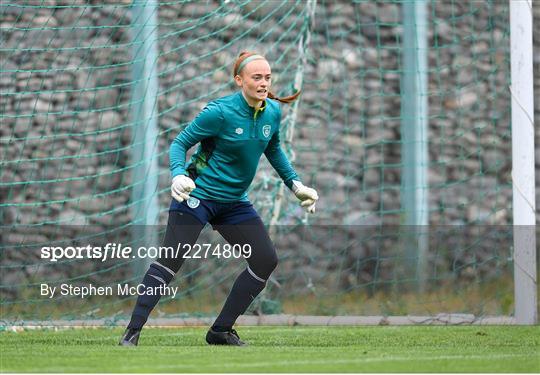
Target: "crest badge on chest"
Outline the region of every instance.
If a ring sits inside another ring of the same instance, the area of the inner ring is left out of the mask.
[[[264,137],[267,138],[270,136],[271,129],[271,125],[264,125],[262,128],[262,132]]]

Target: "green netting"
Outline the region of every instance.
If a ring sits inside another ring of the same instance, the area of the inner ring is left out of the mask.
[[[169,203],[168,146],[208,101],[235,91],[231,75],[232,65],[240,50],[254,50],[266,55],[273,69],[273,83],[278,93],[286,96],[301,86],[303,93],[297,105],[284,107],[283,146],[306,185],[315,186],[321,197],[317,214],[307,218],[265,159],[248,194],[271,231],[281,262],[262,296],[251,307],[261,313],[290,313],[316,315],[393,315],[467,313],[477,316],[511,314],[513,309],[511,246],[512,242],[509,65],[509,18],[507,1],[432,1],[427,4],[427,82],[428,121],[427,204],[429,246],[420,272],[414,265],[418,260],[404,249],[413,228],[403,227],[405,215],[402,203],[402,97],[411,94],[402,90],[404,28],[401,1],[205,1],[160,1],[144,18],[136,18],[131,1],[2,1],[0,62],[1,178],[0,187],[2,320],[101,317],[114,321],[129,314],[135,297],[51,298],[40,296],[40,283],[107,286],[140,281],[135,259],[105,262],[65,259],[54,263],[40,258],[38,248],[55,244],[60,246],[122,242],[124,246],[145,242],[131,231],[134,224],[147,224],[140,208],[158,209],[158,222],[150,230],[162,239]],[[180,288],[180,297],[163,299],[154,316],[192,316],[216,314],[243,261],[214,259],[188,261],[172,283]],[[152,118],[156,123],[157,140],[140,138]],[[132,191],[157,178],[157,186],[149,186],[149,196],[135,196]],[[208,227],[199,242],[224,243]],[[143,105],[157,99],[149,118],[137,114]],[[157,170],[137,150],[150,146]],[[140,88],[148,88],[150,81],[157,83],[155,96],[147,98]],[[140,52],[153,42],[156,54],[153,58]],[[145,40],[140,30],[152,32],[156,40]],[[141,63],[149,75],[140,74]]]

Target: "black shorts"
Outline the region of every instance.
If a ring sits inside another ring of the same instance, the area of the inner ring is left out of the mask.
[[[169,210],[170,211],[179,211],[193,215],[203,224],[209,223],[213,226],[218,225],[231,225],[238,224],[247,220],[259,217],[250,201],[239,201],[226,203],[202,199],[197,198],[192,196],[186,201],[180,203],[173,198]]]

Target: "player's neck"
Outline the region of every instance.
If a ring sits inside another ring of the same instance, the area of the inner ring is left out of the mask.
[[[262,102],[261,100],[251,99],[246,96],[242,90],[242,94],[248,105],[256,110],[257,110],[262,106]]]

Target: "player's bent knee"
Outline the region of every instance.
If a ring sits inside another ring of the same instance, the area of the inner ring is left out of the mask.
[[[254,262],[250,262],[250,268],[260,279],[268,280],[268,279],[277,266],[278,262],[277,255],[272,255],[274,256],[264,258],[259,260],[255,265]]]
[[[170,257],[165,256],[157,258],[154,264],[157,264],[167,271],[167,272],[172,273],[173,276],[178,272],[182,265],[184,260],[184,258],[180,257]]]
[[[278,264],[278,260],[277,255],[273,254],[275,255],[269,259],[267,268],[270,275],[275,269],[276,269]]]
[[[159,282],[163,284],[168,285],[174,276],[174,272],[167,267],[157,262],[153,262],[150,266],[147,272],[147,277],[150,277]]]
[[[277,254],[273,246],[267,250],[263,261],[262,264],[264,268],[263,272],[264,272],[266,276],[266,280],[270,275],[276,268],[278,264],[278,259]]]

